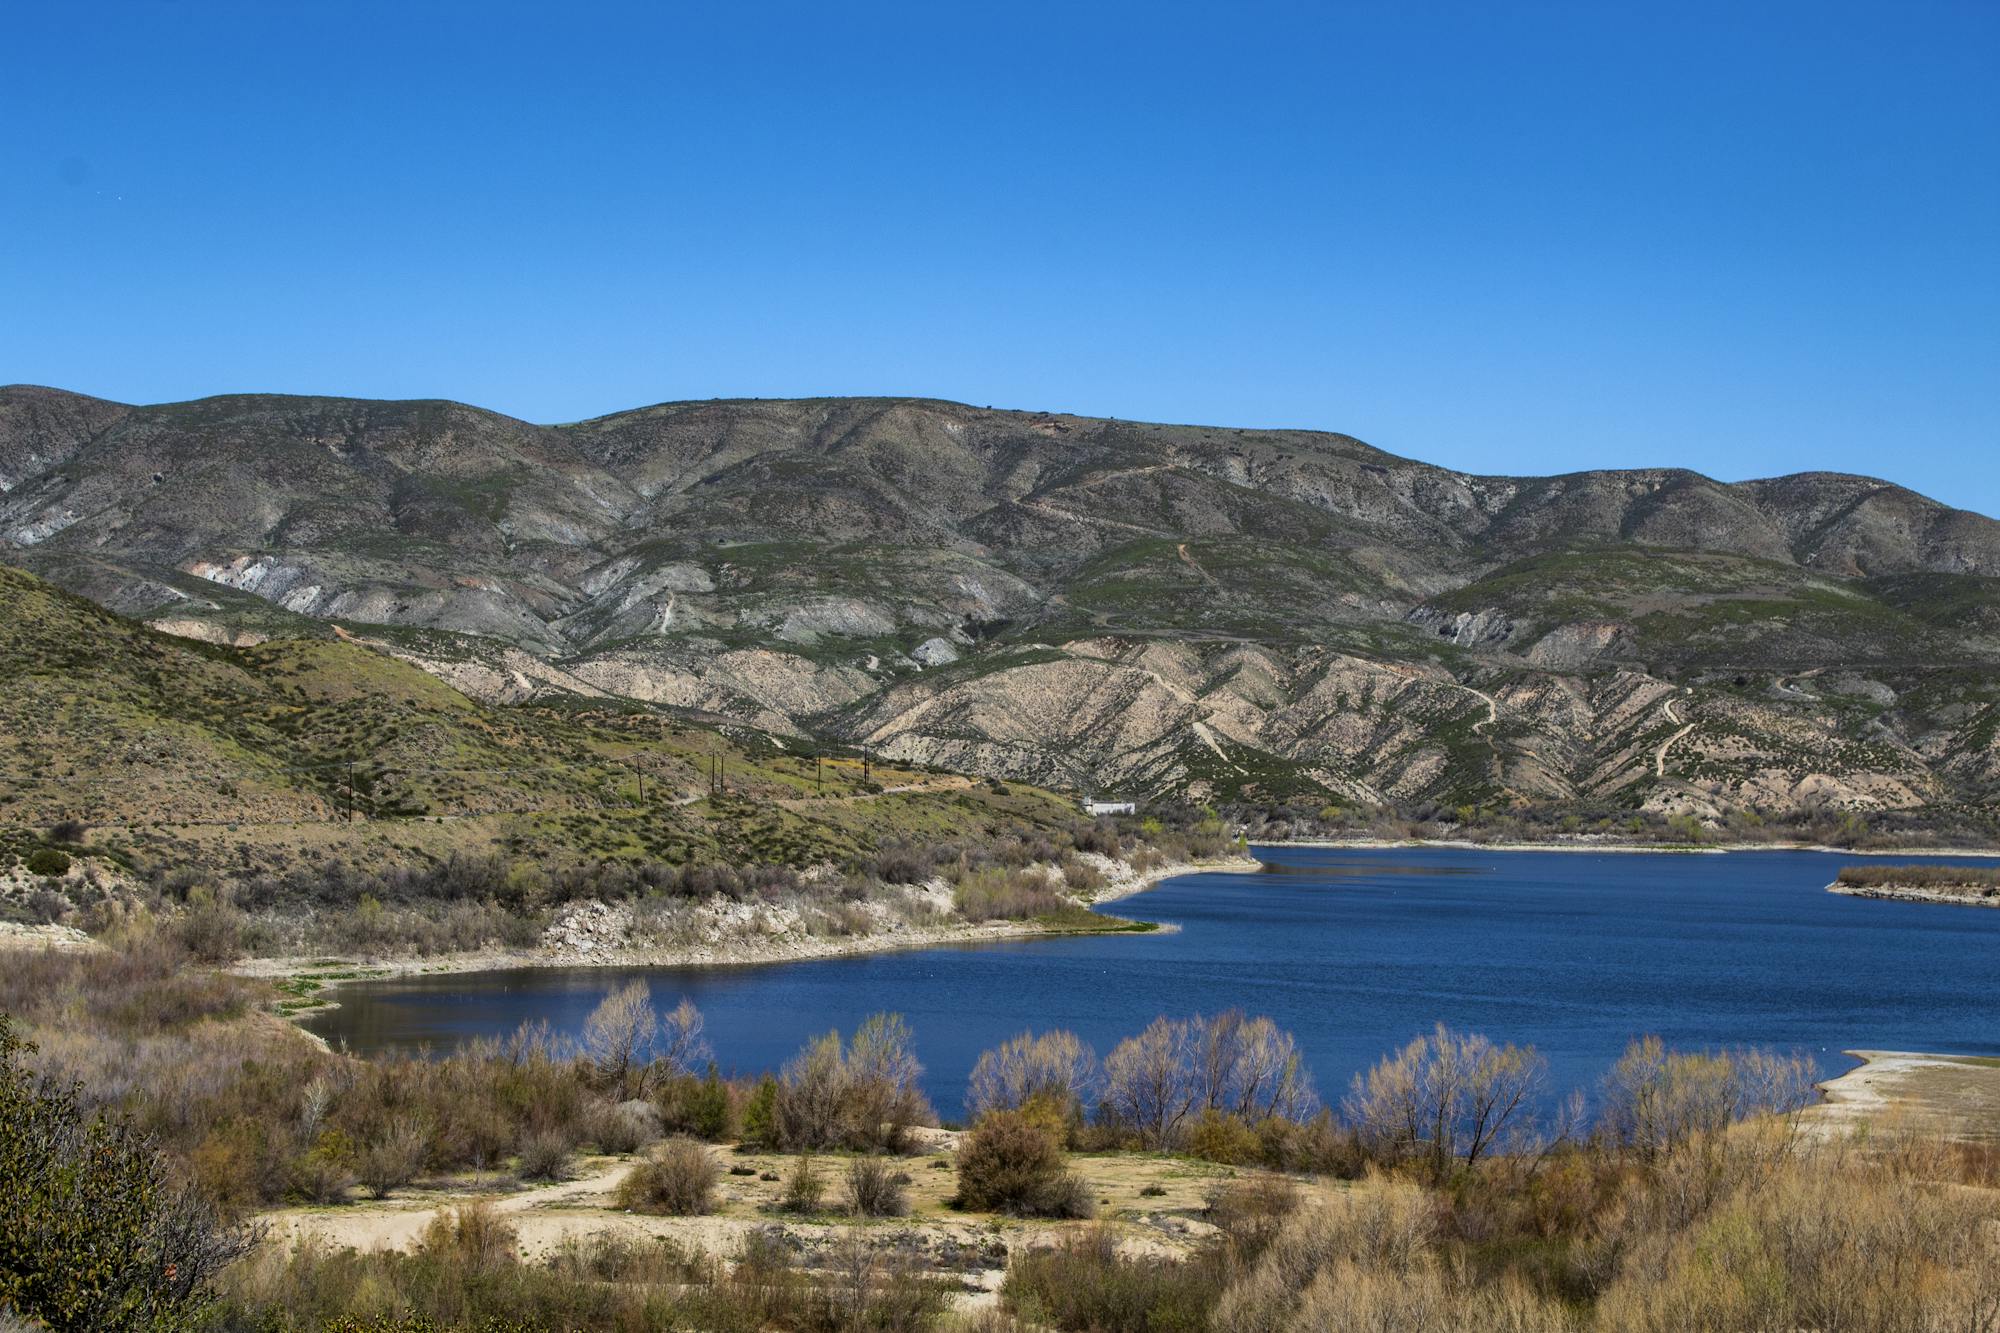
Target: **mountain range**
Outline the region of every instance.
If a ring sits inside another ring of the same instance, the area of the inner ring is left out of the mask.
[[[1551,477],[1472,475],[1409,460],[1335,433],[1162,425],[902,398],[676,402],[564,425],[540,426],[453,402],[242,395],[137,407],[43,387],[0,387],[0,559],[169,633],[233,645],[339,636],[402,657],[488,705],[604,697],[760,730],[790,745],[859,745],[890,761],[1119,795],[1370,804],[1566,803],[1718,817],[1744,811],[1990,808],[2000,792],[2000,523],[1875,479],[1822,472],[1729,484],[1677,469],[1608,469]]]

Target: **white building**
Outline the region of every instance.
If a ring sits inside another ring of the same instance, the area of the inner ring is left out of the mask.
[[[1086,798],[1081,803],[1083,812],[1091,816],[1108,815],[1130,815],[1136,813],[1136,803],[1129,801],[1116,801],[1093,798]]]

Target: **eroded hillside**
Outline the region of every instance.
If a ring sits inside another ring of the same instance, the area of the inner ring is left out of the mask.
[[[341,631],[391,651],[487,703],[624,698],[793,738],[869,745],[896,760],[1077,788],[1266,799],[1316,792],[1341,800],[1451,803],[1574,800],[1704,814],[1749,808],[1909,809],[1991,804],[2000,788],[2000,524],[1871,479],[1819,473],[1730,485],[1673,469],[1519,478],[1455,474],[1326,433],[1163,426],[905,399],[673,403],[565,426],[541,427],[454,403],[239,396],[140,408],[20,386],[0,393],[0,557],[165,630],[237,645]]]

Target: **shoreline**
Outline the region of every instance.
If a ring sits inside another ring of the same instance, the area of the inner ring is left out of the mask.
[[[1855,1067],[1817,1085],[1821,1099],[1807,1110],[1809,1124],[1822,1134],[1864,1131],[1878,1117],[1889,1117],[1889,1128],[1925,1128],[1962,1141],[1989,1141],[1995,1137],[1995,1111],[2000,1109],[2000,1057],[1849,1048],[1841,1053],[1860,1062]]]
[[[1659,845],[1628,842],[1484,842],[1467,839],[1399,839],[1359,838],[1351,839],[1275,839],[1253,840],[1250,846],[1374,850],[1441,848],[1488,851],[1684,855],[1702,855],[1744,852],[1814,852],[1857,857],[1912,857],[1925,856],[2000,859],[2000,848],[1945,849],[1925,848],[1856,849],[1804,843],[1738,843],[1707,845],[1677,844]]]
[[[2000,908],[2000,894],[1986,888],[1976,892],[1912,885],[1852,885],[1837,880],[1826,885],[1824,891],[1840,895],[1879,900],[1975,907]]]
[[[293,1011],[293,1019],[339,1006],[332,992],[344,985],[409,977],[520,969],[578,969],[624,967],[724,967],[765,965],[957,945],[969,946],[1076,935],[1159,933],[1176,929],[1166,925],[1139,932],[1121,927],[1082,929],[1043,926],[1025,922],[991,922],[908,928],[848,937],[794,936],[749,936],[690,946],[615,947],[586,951],[495,949],[443,955],[376,958],[322,954],[241,959],[222,970],[236,974],[274,980],[332,971],[365,974],[330,976],[320,980],[321,1003]],[[1165,880],[1189,874],[1255,870],[1263,864],[1245,856],[1175,863],[1113,881],[1080,905],[1093,909],[1138,895]]]

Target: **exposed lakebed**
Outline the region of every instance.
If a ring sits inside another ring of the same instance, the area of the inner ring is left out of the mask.
[[[1269,847],[1255,852],[1279,871],[1180,876],[1110,908],[1118,915],[1179,926],[1175,932],[1044,938],[745,967],[522,969],[403,978],[341,986],[338,1008],[310,1016],[307,1027],[360,1053],[449,1047],[541,1018],[572,1034],[609,989],[644,976],[663,1010],[686,994],[704,1011],[709,1038],[725,1071],[775,1069],[810,1036],[886,1009],[903,1013],[914,1027],[931,1097],[946,1117],[958,1115],[966,1078],[979,1052],[1026,1028],[1071,1028],[1103,1052],[1162,1013],[1181,1016],[1233,1007],[1270,1015],[1297,1035],[1324,1097],[1336,1101],[1354,1073],[1437,1021],[1536,1046],[1549,1058],[1554,1088],[1590,1087],[1630,1037],[1652,1031],[1687,1047],[1762,1044],[1809,1053],[1828,1075],[1852,1066],[1844,1047],[2000,1055],[2000,913],[1836,896],[1823,888],[1852,857],[1804,851],[1682,855]]]

